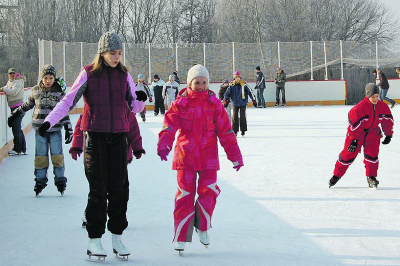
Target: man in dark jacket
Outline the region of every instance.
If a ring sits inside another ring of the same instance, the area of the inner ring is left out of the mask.
[[[224,106],[226,111],[227,111],[229,119],[232,125],[231,111],[232,113],[232,105],[230,101],[231,100],[224,101],[224,96],[229,86],[229,82],[228,79],[224,79],[223,82],[223,83],[220,87],[219,94],[219,98],[222,102]]]
[[[277,70],[275,79],[276,87],[276,103],[275,107],[279,107],[280,101],[280,93],[282,93],[282,107],[286,106],[285,91],[286,75],[283,70],[279,67]]]
[[[266,108],[265,103],[264,95],[265,83],[265,79],[263,74],[260,70],[260,66],[258,66],[255,68],[256,76],[256,84],[255,88],[257,91],[258,108]]]
[[[393,100],[391,99],[386,96],[389,88],[389,84],[386,76],[383,72],[381,66],[378,66],[377,71],[379,78],[380,81],[378,85],[380,89],[379,95],[379,99],[382,101],[385,100],[391,103],[391,108],[393,108],[398,104]]]

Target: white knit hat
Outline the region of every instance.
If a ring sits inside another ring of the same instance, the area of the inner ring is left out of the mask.
[[[207,80],[207,84],[208,86],[209,78],[209,73],[207,69],[202,65],[201,64],[197,64],[190,68],[187,75],[187,84],[189,87],[191,82],[194,78],[199,77],[205,77]]]

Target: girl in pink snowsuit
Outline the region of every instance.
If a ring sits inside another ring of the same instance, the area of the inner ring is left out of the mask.
[[[205,245],[210,244],[208,232],[211,227],[211,219],[220,190],[217,184],[217,171],[219,167],[217,137],[225,151],[229,160],[233,162],[234,168],[238,171],[243,164],[242,156],[235,135],[232,130],[228,116],[220,101],[212,91],[208,90],[209,72],[203,65],[195,65],[189,71],[187,77],[188,87],[180,91],[177,98],[165,114],[163,128],[159,134],[158,153],[162,160],[167,160],[167,155],[171,150],[175,137],[175,133],[179,130],[174,152],[173,169],[177,171],[178,190],[175,197],[174,223],[175,231],[174,239],[176,251],[183,251],[186,242],[191,242],[194,226],[199,235],[200,241]],[[197,173],[199,177],[197,191],[198,197],[195,202]]]
[[[361,151],[362,146],[364,149],[364,162],[366,170],[366,174],[369,187],[374,188],[378,186],[379,182],[376,178],[379,164],[378,156],[379,152],[380,140],[382,137],[382,131],[378,124],[381,124],[382,129],[386,137],[382,143],[384,145],[389,144],[393,135],[393,130],[394,120],[388,105],[379,100],[379,89],[375,83],[370,83],[366,85],[365,91],[366,97],[349,111],[349,123],[344,149],[340,154],[335,166],[333,177],[329,180],[329,187],[333,186],[338,182]]]

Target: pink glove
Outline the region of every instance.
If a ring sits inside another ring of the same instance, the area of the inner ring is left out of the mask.
[[[80,156],[83,151],[81,148],[73,147],[71,147],[69,151],[69,154],[70,152],[72,158],[77,161],[77,157],[79,156],[80,158]]]
[[[167,149],[163,149],[165,150],[161,150],[158,155],[160,156],[162,162],[163,161],[167,161],[167,156],[169,152]]]
[[[77,157],[80,157],[81,153],[82,152],[73,151],[70,153],[72,158],[76,161],[77,161]]]

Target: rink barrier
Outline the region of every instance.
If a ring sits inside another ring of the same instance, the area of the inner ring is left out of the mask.
[[[8,106],[6,94],[4,92],[0,92],[0,117],[1,115],[0,124],[0,162],[7,156],[9,151],[13,148],[13,138],[12,129],[8,127],[7,122],[8,117],[11,115],[11,111]],[[33,109],[26,112],[26,113],[22,121],[22,128],[25,135],[29,133],[32,128],[32,117]],[[31,87],[24,89],[24,101],[26,101],[30,93]],[[32,150],[27,152],[33,152]]]

